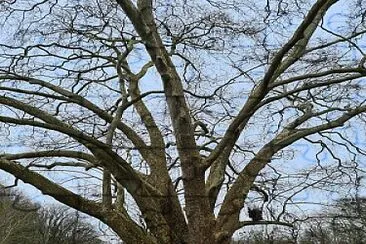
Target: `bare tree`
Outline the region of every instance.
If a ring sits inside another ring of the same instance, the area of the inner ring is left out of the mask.
[[[362,197],[358,198],[353,197],[349,198],[338,199],[332,206],[322,209],[317,215],[305,222],[304,221],[306,227],[301,237],[300,243],[351,243],[357,244],[365,242],[365,198]]]
[[[43,208],[34,203],[20,193],[16,192],[11,189],[5,189],[1,186],[0,191],[0,244],[16,244],[20,243],[41,244],[55,244],[59,243],[66,244],[86,243],[91,244],[103,244],[104,242],[98,238],[99,233],[94,229],[92,225],[86,221],[85,217],[81,216],[77,211],[73,211],[66,207],[54,206]]]
[[[35,222],[37,219],[37,213],[38,207],[20,194],[14,192],[7,189],[3,189],[0,185],[0,244],[25,243],[37,243],[38,237],[35,226]]]
[[[356,0],[326,0],[308,1],[296,0],[238,1],[234,0],[170,1],[127,0],[107,1],[32,0],[28,1],[2,1],[0,5],[2,28],[0,63],[0,126],[3,153],[0,159],[0,169],[37,188],[42,192],[69,206],[96,218],[108,225],[125,243],[229,243],[234,232],[248,225],[276,224],[290,226],[291,205],[297,203],[295,197],[302,192],[343,190],[362,173],[361,161],[366,152],[359,141],[364,133],[365,111],[365,60],[363,44],[365,40],[365,2]],[[314,162],[300,162],[298,142],[310,145]],[[246,221],[247,205],[253,204],[262,211],[264,220]]]
[[[38,222],[36,227],[38,227],[37,231],[39,234],[39,243],[59,244],[73,244],[80,243],[97,244],[101,244],[106,243],[101,241],[98,237],[98,233],[87,220],[80,215],[80,213],[73,211],[66,207],[53,206],[51,207],[42,209],[39,213]]]

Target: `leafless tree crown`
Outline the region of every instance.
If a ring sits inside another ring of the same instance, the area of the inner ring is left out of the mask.
[[[305,204],[314,203],[319,199],[328,199],[330,193],[345,194],[360,185],[365,157],[365,64],[366,2],[356,0],[324,0],[310,1],[296,0],[238,1],[204,0],[200,1],[98,0],[85,1],[51,0],[11,1],[0,1],[1,25],[0,50],[0,169],[37,188],[42,192],[71,207],[97,218],[112,228],[125,243],[228,243],[234,232],[248,225],[261,224],[278,224],[292,228],[297,214]],[[247,206],[263,208],[263,220],[246,222]],[[299,197],[305,194],[310,194],[306,199]]]

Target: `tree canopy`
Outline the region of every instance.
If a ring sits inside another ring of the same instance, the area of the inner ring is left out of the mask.
[[[203,0],[199,1],[101,0],[41,0],[19,1],[0,1],[1,24],[0,58],[0,169],[20,180],[37,188],[42,192],[71,207],[98,219],[110,227],[126,243],[208,243],[227,244],[236,231],[249,225],[282,225],[292,228],[297,210],[306,204],[324,201],[317,195],[332,193],[346,194],[359,186],[364,170],[366,93],[365,18],[366,2],[356,0],[295,0],[239,1]],[[247,210],[254,207],[262,212],[263,219],[248,220]],[[299,202],[296,197],[304,193],[310,195],[306,200]]]

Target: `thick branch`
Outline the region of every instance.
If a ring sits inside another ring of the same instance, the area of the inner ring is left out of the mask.
[[[142,39],[149,54],[163,81],[165,94],[169,108],[177,143],[178,150],[183,164],[187,163],[199,166],[200,162],[200,158],[195,141],[191,118],[190,117],[188,106],[185,101],[183,87],[179,76],[171,60],[169,55],[162,42],[155,25],[151,10],[151,2],[147,1],[139,1],[139,8],[138,10],[130,0],[119,0],[118,2],[129,18]]]
[[[182,168],[185,191],[185,197],[187,218],[190,223],[188,227],[190,232],[191,243],[199,236],[202,231],[207,232],[211,227],[213,223],[213,216],[210,210],[208,198],[206,198],[205,183],[205,176],[198,148],[195,140],[193,127],[188,106],[185,99],[182,83],[180,78],[168,52],[165,47],[157,30],[152,12],[151,0],[138,0],[138,10],[130,0],[116,0],[122,8],[132,23],[136,31],[141,38],[163,82],[164,90],[169,110],[177,145],[178,152]],[[184,238],[185,233],[181,233],[181,230],[177,229],[174,231]],[[171,219],[171,221],[176,222],[176,220]],[[180,217],[182,213],[178,213]]]
[[[299,41],[302,41],[305,35],[308,40],[313,32],[306,32],[308,27],[313,25],[314,18],[319,15],[323,15],[336,0],[318,0],[313,6],[288,42],[276,53],[263,79],[258,86],[254,89],[243,107],[237,116],[230,125],[223,138],[205,161],[206,167],[209,167],[219,156],[226,147],[231,151],[232,148],[239,137],[246,124],[254,113],[258,104],[265,96],[269,92],[268,88],[272,80],[273,82],[273,76],[278,77],[280,74],[275,74],[280,66],[282,65],[282,60],[288,52],[298,45]]]
[[[28,82],[28,83],[45,87],[53,91],[66,97],[71,101],[93,112],[101,118],[107,122],[112,123],[114,117],[104,110],[101,109],[93,103],[87,99],[77,94],[71,92],[60,87],[44,81],[39,79],[31,78],[18,75],[3,75],[5,76],[0,76],[0,80],[20,80]],[[135,146],[148,163],[150,157],[154,157],[149,148],[134,130],[120,120],[116,122],[117,128],[122,131]]]
[[[231,187],[226,196],[223,203],[218,216],[218,223],[222,228],[231,233],[233,233],[239,220],[240,211],[243,207],[246,197],[258,174],[271,160],[274,154],[291,144],[302,138],[322,131],[331,129],[342,126],[346,122],[358,115],[366,112],[366,105],[350,110],[337,118],[324,124],[317,126],[301,129],[286,128],[260,150],[256,155],[245,167]],[[300,123],[294,123],[298,126]]]
[[[54,162],[50,164],[43,164],[33,163],[29,164],[29,168],[30,167],[44,168],[49,170],[56,167],[81,167],[86,169],[84,170],[87,170],[93,167],[92,165],[82,162],[76,162],[70,161],[72,162]]]
[[[100,204],[86,199],[70,191],[51,181],[39,174],[31,171],[25,167],[16,162],[0,157],[0,168],[5,171],[11,174],[15,177],[22,180],[23,182],[28,183],[40,190],[43,194],[48,195],[65,204],[71,207],[93,216],[100,219],[103,217],[100,208]]]
[[[51,157],[60,157],[75,158],[85,160],[96,165],[97,161],[93,155],[85,153],[79,151],[63,150],[53,150],[51,151],[47,151],[29,152],[14,154],[5,154],[1,156],[9,160],[13,160],[30,158]]]
[[[337,1],[331,0],[319,0],[314,5],[308,13],[308,14],[299,26],[292,37],[275,55],[263,79],[258,86],[254,88],[248,99],[239,113],[229,126],[222,139],[216,147],[210,154],[204,163],[206,167],[211,167],[206,191],[210,196],[210,201],[211,207],[213,207],[224,179],[224,174],[230,153],[241,133],[250,119],[261,106],[261,102],[272,88],[271,85],[277,77],[279,77],[284,71],[301,57],[304,53],[305,48],[318,25],[318,24],[322,17],[332,4],[333,4]]]
[[[104,211],[100,204],[86,199],[64,188],[41,175],[30,170],[16,162],[0,157],[0,168],[26,183],[28,183],[39,189],[44,194],[52,197],[60,202],[89,215],[97,218],[107,224],[123,238],[128,243],[142,243],[146,244],[155,243],[155,241],[127,216],[111,212]]]
[[[39,122],[32,120],[22,119],[18,119],[2,116],[0,116],[0,122],[10,123],[14,124],[23,125],[29,125],[34,127],[38,127],[47,129],[57,131],[70,136],[81,143],[89,149],[99,161],[101,166],[107,167],[118,181],[125,186],[128,191],[135,197],[144,196],[144,197],[148,196],[153,192],[157,193],[155,188],[143,180],[135,171],[131,166],[114,152],[110,150],[110,147],[105,144],[69,127],[65,127],[58,125],[50,124]]]

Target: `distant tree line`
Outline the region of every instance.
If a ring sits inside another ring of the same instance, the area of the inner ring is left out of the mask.
[[[44,208],[33,202],[20,193],[8,189],[0,188],[0,244],[76,244],[80,243],[89,244],[101,244],[106,243],[99,239],[99,234],[95,228],[90,224],[86,222],[78,212],[62,206],[53,206]]]
[[[302,221],[298,220],[300,228],[292,233],[285,229],[281,229],[281,227],[262,227],[249,230],[243,233],[240,238],[234,239],[231,244],[362,244],[366,243],[366,198],[362,197],[354,197],[352,198],[342,198],[338,200],[331,206],[325,207],[313,217]]]

